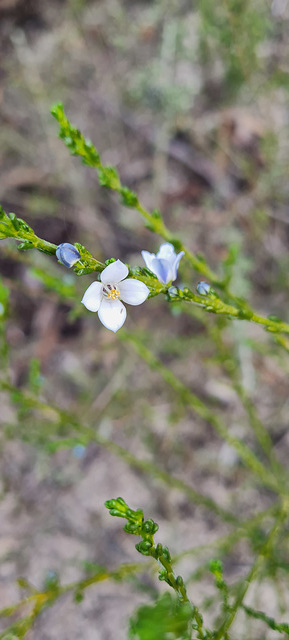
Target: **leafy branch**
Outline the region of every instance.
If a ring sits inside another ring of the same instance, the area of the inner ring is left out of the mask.
[[[245,301],[239,301],[238,306],[230,305],[221,300],[217,293],[211,288],[206,296],[196,294],[186,287],[182,290],[174,286],[163,285],[151,271],[145,267],[128,268],[130,277],[140,280],[150,288],[150,297],[161,294],[165,295],[168,301],[172,303],[181,302],[187,302],[202,307],[205,311],[233,319],[246,320],[262,325],[266,330],[275,334],[282,333],[289,334],[289,325],[275,317],[264,318],[253,312]],[[6,214],[0,205],[0,239],[12,237],[20,242],[18,249],[24,251],[32,249],[36,249],[49,255],[56,256],[57,245],[40,238],[26,222],[12,213]],[[80,259],[74,266],[75,274],[80,276],[95,272],[101,273],[104,268],[115,259],[111,258],[103,263],[94,258],[88,250],[81,244],[76,242],[75,246],[80,254]]]
[[[154,538],[155,533],[158,531],[158,525],[151,519],[144,520],[143,513],[141,509],[135,511],[130,508],[121,497],[105,501],[105,506],[109,509],[109,513],[113,516],[124,518],[128,521],[123,529],[128,533],[140,536],[143,540],[135,545],[138,552],[145,556],[153,557],[161,566],[159,573],[159,580],[164,581],[174,590],[181,604],[186,604],[190,603],[184,583],[183,578],[175,575],[172,565],[172,560],[168,548],[160,543],[156,544]],[[192,606],[191,617],[193,622],[191,627],[198,632],[198,638],[202,639],[206,637],[203,628],[203,620],[201,614],[196,606]]]
[[[289,636],[289,623],[284,622],[279,624],[274,618],[267,616],[265,612],[255,610],[248,606],[243,604],[242,608],[248,616],[255,619],[262,620],[271,629],[280,633],[284,633]]]
[[[257,457],[245,443],[235,436],[231,434],[225,423],[198,397],[183,383],[176,377],[174,373],[163,364],[136,336],[123,331],[119,339],[129,342],[140,356],[142,357],[153,370],[156,370],[181,399],[184,404],[191,407],[202,419],[208,422],[224,441],[234,448],[245,465],[252,470],[255,475],[260,479],[263,484],[281,496],[287,491],[284,485],[284,480],[280,480],[271,469],[267,468]]]
[[[22,599],[15,604],[0,610],[0,619],[13,617],[24,608],[29,610],[27,615],[21,617],[6,628],[0,635],[0,640],[9,640],[11,634],[19,638],[24,638],[26,634],[33,626],[35,621],[44,609],[51,606],[65,594],[72,592],[75,602],[81,602],[84,597],[84,590],[90,586],[109,579],[114,580],[118,582],[126,579],[138,572],[142,570],[143,566],[139,563],[128,563],[121,565],[116,571],[110,571],[104,567],[100,567],[89,576],[80,580],[64,585],[60,584],[57,576],[52,576],[45,581],[45,590],[38,590],[24,579],[19,579],[17,584],[31,593],[28,596]]]

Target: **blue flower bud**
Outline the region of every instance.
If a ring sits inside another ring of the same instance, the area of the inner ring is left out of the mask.
[[[56,254],[58,261],[66,267],[71,268],[81,257],[79,251],[72,244],[68,243],[63,243],[58,246],[56,250]]]
[[[81,460],[84,456],[86,452],[86,448],[83,444],[79,443],[73,447],[72,452],[73,456],[77,459]]]
[[[197,284],[197,292],[201,295],[205,296],[209,294],[211,288],[209,284],[203,281],[202,281]]]

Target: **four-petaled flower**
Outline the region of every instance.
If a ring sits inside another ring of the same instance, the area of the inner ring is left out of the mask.
[[[146,264],[147,268],[155,274],[160,282],[164,284],[174,281],[177,277],[177,270],[181,259],[185,252],[183,251],[176,255],[173,245],[169,243],[165,243],[160,246],[159,252],[156,255],[147,251],[142,251],[142,256]]]
[[[87,309],[93,312],[98,312],[98,316],[103,325],[108,329],[114,332],[121,328],[125,321],[126,317],[126,309],[120,300],[131,305],[138,305],[143,303],[147,298],[149,294],[149,289],[144,283],[138,280],[127,277],[129,271],[127,266],[119,260],[117,260],[106,267],[102,272],[100,277],[101,282],[96,281],[91,284],[86,291],[81,301]]]

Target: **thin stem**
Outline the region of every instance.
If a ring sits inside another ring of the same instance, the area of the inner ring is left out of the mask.
[[[172,371],[165,367],[157,357],[139,341],[137,337],[123,331],[119,338],[122,340],[131,343],[140,356],[146,361],[151,368],[158,371],[162,377],[175,391],[185,404],[189,406],[203,419],[208,422],[225,441],[236,450],[242,460],[265,485],[275,492],[281,495],[285,492],[285,487],[279,483],[271,471],[262,464],[251,450],[239,439],[231,434],[224,422],[217,416],[174,375]]]
[[[212,326],[207,317],[202,314],[198,309],[194,308],[193,312],[190,308],[190,316],[192,312],[205,326],[216,346],[220,355],[221,363],[230,379],[233,387],[241,401],[246,412],[251,426],[261,447],[271,463],[273,472],[284,478],[284,471],[280,462],[274,452],[272,439],[266,428],[259,417],[255,406],[239,379],[239,374],[237,367],[236,359],[233,359],[231,350],[224,342],[221,328],[216,323]]]
[[[233,605],[215,636],[215,640],[220,640],[227,635],[229,629],[233,623],[237,613],[242,604],[249,587],[256,577],[263,563],[264,559],[269,555],[274,542],[276,545],[276,538],[280,530],[281,525],[284,524],[288,516],[288,502],[284,500],[283,505],[278,517],[275,522],[267,539],[260,552],[256,561],[242,583],[238,594]]]
[[[25,404],[25,407],[33,409],[52,410],[59,416],[60,421],[64,424],[71,425],[72,430],[76,431],[75,444],[81,442],[84,444],[91,442],[95,442],[113,454],[127,462],[130,466],[159,479],[166,485],[176,489],[182,492],[191,500],[196,504],[201,505],[217,515],[225,522],[235,525],[240,524],[237,517],[225,509],[220,506],[212,499],[208,496],[196,491],[182,480],[175,477],[163,470],[153,463],[146,460],[142,460],[138,458],[124,448],[110,440],[103,437],[95,430],[79,422],[75,416],[50,404],[49,405],[41,401],[27,393],[24,393],[6,381],[0,379],[0,389],[9,391],[14,394],[14,400]],[[64,447],[71,447],[73,438],[70,437],[59,440],[55,440],[55,448],[59,449],[61,445]],[[53,449],[53,441],[48,448]],[[50,427],[50,436],[53,434]]]

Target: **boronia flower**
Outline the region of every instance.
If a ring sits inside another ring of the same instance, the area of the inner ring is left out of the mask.
[[[70,269],[81,257],[79,252],[73,244],[67,243],[63,243],[57,246],[56,252],[56,256],[59,262]]]
[[[177,278],[177,272],[180,261],[185,252],[183,251],[176,255],[173,245],[169,243],[163,243],[156,255],[147,251],[142,251],[142,256],[146,264],[147,268],[155,274],[160,282],[167,284],[173,281]]]
[[[143,303],[147,298],[149,294],[149,288],[141,281],[127,277],[129,271],[127,266],[119,260],[117,260],[106,267],[102,272],[100,277],[101,282],[96,281],[91,284],[86,291],[81,301],[87,309],[93,312],[98,312],[98,316],[103,325],[108,329],[114,332],[121,328],[125,321],[126,317],[126,309],[120,300],[131,305],[138,305]]]

